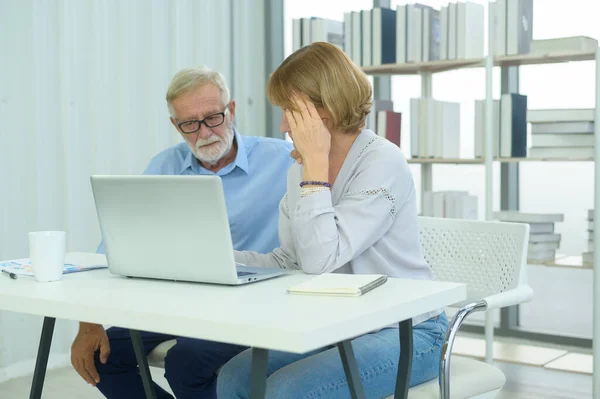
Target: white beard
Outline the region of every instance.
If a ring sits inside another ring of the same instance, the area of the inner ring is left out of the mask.
[[[231,150],[233,143],[234,133],[232,128],[229,128],[224,138],[222,138],[214,134],[207,139],[198,138],[194,148],[188,143],[191,150],[194,155],[199,161],[211,164],[215,164]],[[218,144],[211,144],[216,143]]]

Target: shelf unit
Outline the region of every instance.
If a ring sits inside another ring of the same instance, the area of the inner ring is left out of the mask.
[[[492,93],[492,75],[494,67],[514,67],[584,61],[595,61],[595,154],[594,158],[575,159],[511,158],[493,159],[491,141],[493,128],[491,118],[487,118],[485,127],[486,145],[484,159],[452,159],[418,158],[408,159],[409,164],[419,164],[421,168],[421,192],[432,190],[432,168],[433,164],[485,165],[486,173],[485,181],[486,187],[486,220],[492,220],[492,168],[493,162],[508,163],[533,162],[592,162],[596,159],[600,159],[600,52],[598,48],[591,51],[575,51],[512,55],[508,56],[493,56],[494,42],[494,29],[488,29],[488,44],[489,54],[482,59],[459,60],[448,60],[417,63],[398,64],[364,67],[363,71],[369,75],[380,76],[403,75],[421,75],[421,97],[431,97],[432,74],[466,68],[486,68],[486,115],[492,115],[493,100]],[[598,248],[594,248],[594,263],[595,267],[582,263],[580,257],[559,258],[552,262],[543,262],[546,266],[567,267],[583,269],[593,269],[593,291],[594,303],[593,312],[594,398],[600,399],[600,258]],[[594,162],[594,208],[600,211],[600,162]],[[492,362],[493,323],[490,317],[486,317],[485,331],[487,347],[486,360]],[[594,229],[594,243],[600,242],[600,229]],[[493,27],[493,14],[488,12],[488,27]]]

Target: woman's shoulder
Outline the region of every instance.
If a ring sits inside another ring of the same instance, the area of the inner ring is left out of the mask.
[[[358,140],[360,140],[356,155],[356,163],[373,164],[390,164],[400,166],[407,165],[406,158],[403,152],[398,146],[381,136],[379,136],[372,131],[366,129],[361,132]]]

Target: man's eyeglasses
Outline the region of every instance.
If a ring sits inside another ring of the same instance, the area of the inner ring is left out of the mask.
[[[223,112],[218,113],[210,115],[201,120],[191,120],[178,123],[178,127],[183,133],[188,134],[194,133],[200,130],[202,124],[209,128],[217,127],[223,124],[225,119],[225,116],[228,112],[228,105]]]

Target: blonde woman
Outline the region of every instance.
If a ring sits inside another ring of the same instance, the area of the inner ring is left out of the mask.
[[[372,89],[366,76],[339,48],[327,43],[315,43],[297,51],[286,59],[271,76],[267,90],[270,101],[285,110],[280,130],[289,133],[294,142],[296,163],[288,171],[287,193],[280,203],[279,235],[281,247],[268,254],[249,252],[236,252],[236,260],[249,265],[297,269],[309,274],[334,273],[368,273],[415,279],[432,279],[432,273],[420,250],[414,182],[405,158],[398,147],[369,130],[364,129],[365,119],[371,108]],[[337,347],[329,347],[303,355],[270,351],[268,363],[267,398],[350,398],[350,393]],[[365,392],[368,398],[381,398],[392,394],[395,386],[400,348],[397,329],[390,327],[354,339],[352,343]],[[447,329],[447,318],[441,309],[415,318],[413,332],[414,355],[412,365],[411,386],[437,377],[442,342]],[[245,351],[228,362],[218,375],[218,398],[248,398],[250,383],[251,351]]]

